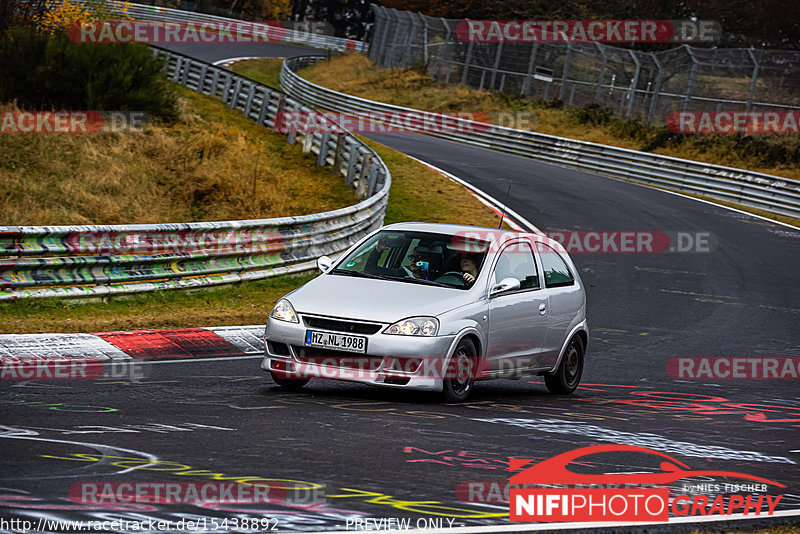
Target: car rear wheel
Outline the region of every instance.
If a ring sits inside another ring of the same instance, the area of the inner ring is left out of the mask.
[[[270,371],[271,376],[274,382],[278,385],[282,387],[289,389],[298,389],[304,386],[308,383],[310,379],[301,379],[289,378],[284,375],[276,373],[275,371]]]
[[[471,392],[473,387],[477,370],[477,352],[474,343],[469,339],[464,338],[460,341],[454,353],[447,366],[443,383],[443,393],[444,397],[447,402],[462,402],[467,399]]]
[[[567,347],[564,355],[557,370],[552,374],[546,374],[544,377],[546,386],[549,392],[555,394],[571,394],[577,387],[581,379],[584,363],[584,345],[580,336],[576,335],[571,340]]]

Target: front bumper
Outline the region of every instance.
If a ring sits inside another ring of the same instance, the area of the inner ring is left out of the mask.
[[[442,391],[445,365],[454,347],[455,335],[430,337],[391,335],[381,333],[387,325],[383,325],[376,334],[353,334],[367,338],[367,352],[363,354],[316,348],[305,346],[306,331],[310,330],[341,334],[341,332],[306,326],[302,314],[298,324],[272,319],[268,320],[265,330],[265,355],[261,365],[262,370],[277,372],[289,378],[321,378],[356,382],[375,386],[401,388],[428,391]]]

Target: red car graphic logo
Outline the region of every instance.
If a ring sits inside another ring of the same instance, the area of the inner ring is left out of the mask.
[[[787,486],[768,479],[739,472],[707,470],[691,470],[689,466],[664,453],[646,448],[628,445],[609,444],[579,448],[539,462],[521,472],[510,477],[510,484],[518,485],[529,484],[553,484],[558,485],[575,484],[667,484],[682,479],[703,476],[726,477],[746,479],[765,483],[783,488]],[[591,474],[576,473],[567,469],[567,465],[580,457],[605,452],[638,452],[660,456],[668,461],[661,462],[660,467],[664,472],[645,473]],[[510,459],[509,466],[512,472],[533,461],[529,459]]]

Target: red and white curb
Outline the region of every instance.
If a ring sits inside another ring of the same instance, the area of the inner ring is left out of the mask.
[[[7,358],[41,359],[65,359],[92,358],[102,360],[210,358],[254,356],[263,354],[264,325],[158,330],[149,330],[87,334],[0,334],[0,361]]]

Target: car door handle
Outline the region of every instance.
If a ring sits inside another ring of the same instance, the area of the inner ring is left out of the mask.
[[[539,311],[540,315],[544,315],[546,312],[546,304],[544,303],[540,303],[539,307]]]

